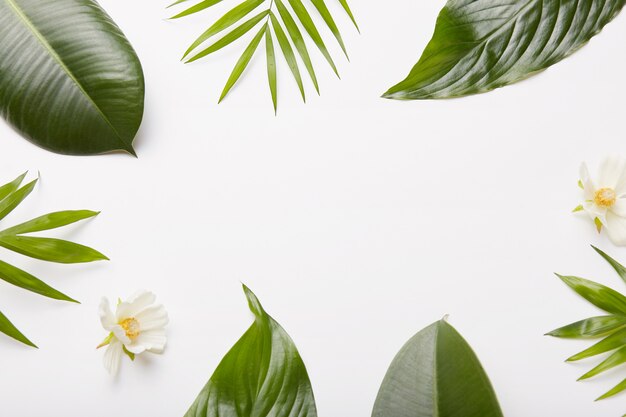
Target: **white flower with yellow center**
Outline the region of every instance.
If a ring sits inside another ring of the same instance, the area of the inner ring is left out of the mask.
[[[104,366],[114,376],[118,371],[123,354],[128,355],[133,361],[135,356],[144,352],[163,353],[166,343],[166,335],[165,328],[169,321],[167,313],[163,306],[155,303],[156,297],[152,292],[143,291],[138,293],[127,301],[118,303],[115,314],[111,310],[110,304],[107,298],[102,299],[99,309],[99,313],[102,325],[110,333],[107,337],[97,348],[107,346],[104,358]]]
[[[584,162],[580,169],[580,177],[579,186],[583,189],[585,201],[573,211],[586,211],[594,222],[599,232],[604,228],[613,243],[620,246],[626,246],[626,161],[620,158],[609,157],[602,163],[596,182],[591,179],[587,166]]]

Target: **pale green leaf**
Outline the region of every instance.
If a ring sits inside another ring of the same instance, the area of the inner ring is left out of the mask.
[[[591,347],[567,359],[568,362],[573,362],[588,358],[614,350],[626,345],[626,329],[622,328]]]
[[[571,276],[563,276],[556,274],[559,278],[582,297],[599,308],[611,314],[626,315],[626,297],[608,287],[594,282],[577,277]]]
[[[329,28],[335,37],[347,58],[348,58],[348,54],[343,40],[340,32],[333,18],[324,1],[325,0],[309,0],[315,7],[318,11]]]
[[[87,210],[79,210],[77,211],[65,211],[50,213],[10,228],[0,232],[0,235],[5,234],[16,235],[21,234],[38,232],[57,228],[72,224],[76,222],[97,216],[100,212],[96,212]]]
[[[347,2],[347,0],[339,0],[340,3],[348,15],[359,32],[360,32],[360,30],[355,18]]]
[[[552,331],[546,335],[562,338],[595,338],[604,336],[626,326],[626,316],[599,316],[579,321]]]
[[[596,247],[592,245],[592,248],[606,260],[614,269],[622,279],[625,283],[626,281],[626,268],[614,259],[601,250]]]
[[[271,32],[269,26],[265,24],[266,54],[267,68],[268,76],[268,80],[272,98],[275,114],[277,111],[277,82],[276,63],[275,52]]]
[[[39,237],[7,235],[0,235],[0,246],[29,257],[51,262],[68,264],[85,263],[103,260],[109,260],[106,256],[91,248],[75,243],[58,239]]]
[[[38,180],[34,180],[23,187],[13,192],[0,201],[0,221],[4,218],[10,213],[31,193],[35,186]]]
[[[7,263],[0,261],[0,279],[1,279],[13,285],[44,296],[54,299],[78,303],[77,301],[71,298],[49,286],[42,281],[28,273]]]
[[[24,334],[20,332],[6,316],[0,311],[0,331],[6,335],[22,343],[32,347],[37,348],[37,346],[27,338]]]
[[[27,174],[27,172],[25,172],[14,180],[0,187],[0,201],[19,188],[24,179]]]
[[[609,398],[614,396],[624,391],[626,391],[626,379],[625,379],[612,389],[597,399],[597,400],[601,400]]]
[[[196,13],[211,7],[221,2],[223,0],[205,0],[175,15],[169,19],[176,19]],[[170,7],[176,4],[178,4],[174,2]]]
[[[287,36],[275,15],[271,12],[270,15],[271,23],[275,34],[286,61],[295,79],[301,93],[303,101],[306,101],[306,98],[303,84],[296,57],[292,47]]]
[[[619,349],[597,366],[590,371],[583,375],[579,380],[583,380],[591,378],[600,374],[601,373],[620,365],[626,362],[626,345]]]

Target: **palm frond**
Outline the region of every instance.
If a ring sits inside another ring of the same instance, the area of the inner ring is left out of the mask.
[[[262,41],[265,40],[268,79],[272,101],[275,112],[277,111],[277,84],[276,53],[282,54],[297,84],[303,100],[306,102],[306,96],[296,51],[311,79],[315,89],[319,95],[319,85],[305,39],[300,29],[301,26],[328,63],[335,74],[339,77],[338,69],[311,14],[313,8],[327,27],[348,59],[347,49],[338,26],[324,0],[307,0],[308,6],[301,0],[245,0],[226,12],[195,40],[185,52],[182,58],[187,64],[207,56],[231,44],[255,28],[260,25],[260,29],[245,49],[229,78],[218,102],[223,100],[239,80]],[[195,14],[222,2],[224,0],[202,0],[172,16],[172,20]],[[359,30],[356,20],[346,0],[338,0],[341,6],[355,26]],[[236,27],[220,39],[203,49],[199,48],[211,38],[232,27]],[[263,5],[263,11],[251,18],[245,18],[251,13]],[[188,0],[179,0],[168,7],[179,5]],[[279,49],[274,47],[274,39],[278,42]]]
[[[64,240],[41,237],[25,236],[27,234],[60,228],[98,215],[97,211],[81,210],[77,211],[65,211],[50,213],[6,229],[0,231],[0,246],[31,258],[57,263],[83,263],[109,259],[99,252],[88,247]],[[78,303],[74,299],[51,287],[38,278],[23,270],[0,260],[0,280],[26,290],[52,299]],[[37,179],[19,188],[27,174],[23,174],[14,180],[0,187],[0,221],[12,212],[33,190],[38,180]],[[33,347],[38,347],[18,330],[14,324],[0,311],[0,332],[20,342]]]
[[[573,323],[552,331],[546,335],[562,338],[583,339],[602,339],[590,347],[568,358],[568,362],[578,361],[584,359],[607,353],[611,354],[598,365],[580,377],[579,380],[585,380],[599,375],[626,363],[626,296],[610,288],[595,282],[572,276],[559,276],[564,283],[594,306],[608,313],[608,315],[593,317]],[[626,280],[626,268],[598,248],[592,248],[607,261],[622,279]],[[626,379],[597,399],[599,400],[611,397],[626,390]]]

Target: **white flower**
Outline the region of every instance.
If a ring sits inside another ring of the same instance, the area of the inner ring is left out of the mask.
[[[588,213],[598,229],[598,233],[605,228],[611,241],[615,244],[621,246],[626,246],[626,160],[615,157],[609,157],[602,163],[597,181],[593,181],[590,177],[588,169],[585,163],[581,164],[579,186],[583,189],[585,201],[573,211],[584,211]]]
[[[118,303],[115,314],[112,311],[108,299],[103,297],[99,309],[99,314],[103,328],[111,333],[97,348],[107,346],[104,358],[104,367],[113,375],[117,374],[123,353],[127,354],[133,361],[135,356],[144,352],[163,353],[166,343],[166,337],[165,328],[169,321],[167,313],[163,306],[155,304],[156,297],[152,292],[141,291],[127,301]]]

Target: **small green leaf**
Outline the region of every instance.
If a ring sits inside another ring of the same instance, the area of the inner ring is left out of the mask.
[[[573,209],[572,212],[574,213],[579,212],[584,210],[584,207],[581,205],[579,205]]]
[[[601,232],[603,225],[601,220],[597,217],[594,219],[594,223],[596,226],[598,233],[602,233]]]
[[[36,179],[23,187],[5,197],[4,199],[0,201],[0,221],[4,218],[10,213],[31,193],[35,186],[38,180]]]
[[[609,398],[618,394],[626,390],[626,379],[625,379],[621,382],[615,387],[600,397],[595,401],[597,401]]]
[[[591,378],[599,374],[622,364],[626,362],[626,346],[624,346],[618,350],[597,366],[590,371],[583,375],[579,380],[583,380]]]
[[[219,100],[221,102],[239,79],[246,68],[259,45],[262,38],[264,36],[267,25],[267,22],[253,39],[236,64],[226,84]]]
[[[0,201],[4,199],[4,198],[18,189],[27,174],[27,172],[25,172],[14,180],[0,187]]]
[[[123,352],[132,360],[130,361],[134,361],[136,356],[135,354],[127,350],[126,346],[123,346]]]
[[[555,330],[554,330],[546,335],[562,338],[595,338],[604,336],[616,330],[626,326],[626,316],[600,316],[598,317],[594,317],[580,321],[571,324]]]
[[[79,302],[71,298],[49,286],[42,281],[28,273],[4,262],[0,260],[0,279],[16,286],[41,295],[54,299],[77,303]]]
[[[306,98],[303,84],[297,61],[295,55],[288,38],[276,16],[272,13],[270,13],[271,23],[277,38],[280,47],[287,63],[295,79],[301,93],[302,98],[306,103]]]
[[[583,180],[578,180],[578,184],[577,182],[579,188],[583,190],[584,190],[584,185],[582,181]]]
[[[221,361],[214,373],[184,417],[242,417],[247,416],[296,417],[317,417],[317,413],[312,389],[306,368],[295,345],[289,336],[275,320],[267,314],[254,294],[244,285],[244,289],[250,309],[255,316],[255,321]]]
[[[596,247],[592,245],[592,248],[606,260],[614,269],[622,279],[625,283],[626,281],[626,268],[614,259],[601,250]]]
[[[221,2],[223,0],[205,0],[191,7],[176,15],[171,17],[170,19],[176,19],[196,13],[206,9],[212,6]],[[171,4],[170,7],[178,3]]]
[[[265,28],[266,50],[267,71],[268,73],[268,80],[272,98],[275,114],[277,111],[277,84],[276,63],[275,52],[270,29],[266,23]]]
[[[325,0],[310,0],[315,7],[318,11],[329,28],[335,37],[347,58],[349,59],[347,51],[340,32],[333,18],[324,1]]]
[[[17,329],[1,311],[0,313],[0,331],[6,335],[22,343],[32,347],[37,348],[37,346],[32,342]]]
[[[581,360],[614,350],[626,345],[626,329],[621,329],[602,340],[591,347],[567,359],[568,362],[572,362]]]
[[[10,234],[15,235],[29,233],[33,233],[57,228],[72,224],[76,222],[97,216],[100,212],[96,212],[87,210],[81,210],[77,211],[65,211],[50,213],[2,231],[0,234]]]
[[[626,297],[615,291],[603,285],[577,277],[571,276],[556,275],[566,284],[585,299],[599,308],[611,314],[626,315]]]
[[[63,240],[50,238],[23,236],[0,235],[0,246],[29,257],[46,261],[66,264],[85,263],[103,260],[109,260],[106,256],[95,250],[86,246]]]

